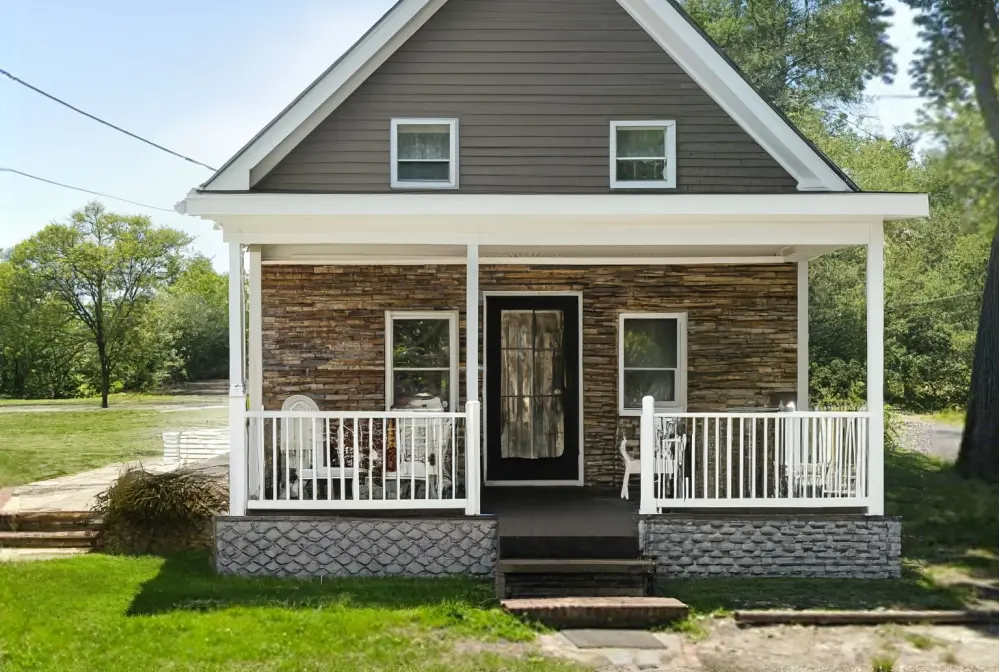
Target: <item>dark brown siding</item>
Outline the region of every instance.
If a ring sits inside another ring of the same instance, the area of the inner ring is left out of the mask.
[[[597,193],[609,191],[609,121],[614,120],[677,120],[677,188],[667,192],[794,192],[797,183],[678,66],[614,0],[450,0],[409,41],[255,187],[262,191],[389,192],[390,119],[394,117],[444,117],[460,119],[460,191],[470,193]]]
[[[688,312],[688,410],[696,412],[747,406],[765,406],[774,392],[793,392],[796,382],[796,266],[789,264],[757,266],[712,266],[560,267],[482,266],[479,284],[484,291],[581,291],[583,296],[583,368],[585,479],[588,485],[620,485],[621,466],[614,439],[618,423],[617,376],[617,316],[623,312]],[[315,399],[322,410],[385,410],[385,310],[461,310],[460,340],[464,344],[465,270],[464,266],[265,266],[262,278],[264,403],[267,410],[278,410],[285,397],[303,393]],[[637,418],[626,419],[630,436],[637,436]],[[464,399],[464,380],[459,388]]]

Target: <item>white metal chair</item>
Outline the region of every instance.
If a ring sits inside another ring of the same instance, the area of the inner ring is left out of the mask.
[[[287,418],[282,420],[281,436],[282,450],[288,466],[297,475],[296,479],[289,478],[291,487],[290,494],[291,499],[299,498],[302,493],[302,483],[313,481],[331,479],[339,479],[341,475],[350,482],[354,493],[358,492],[358,481],[357,456],[354,456],[353,467],[349,468],[345,466],[344,446],[337,446],[340,467],[331,467],[327,458],[330,454],[324,433],[325,423],[319,420],[296,418]],[[314,400],[304,395],[294,395],[285,400],[282,406],[282,411],[297,412],[318,412],[319,408]],[[279,498],[284,498],[285,493],[279,492]],[[283,491],[284,486],[282,481],[279,485]],[[298,464],[302,465],[299,473]]]
[[[397,422],[397,464],[395,469],[387,472],[388,478],[398,480],[401,486],[419,481],[438,498],[442,497],[445,484],[450,482],[444,458],[449,455],[452,460],[452,418],[430,417],[425,419],[419,418],[400,418]],[[442,412],[443,406],[439,408],[429,405],[418,410]],[[409,496],[416,498],[416,492],[411,492]]]
[[[619,449],[623,459],[624,465],[624,473],[621,494],[622,499],[630,499],[629,494],[629,481],[632,474],[641,474],[641,463],[640,459],[632,458],[628,451],[628,446],[629,440],[622,434],[619,445]]]

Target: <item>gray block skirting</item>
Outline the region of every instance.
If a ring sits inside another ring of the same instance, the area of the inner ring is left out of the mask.
[[[901,519],[897,517],[780,515],[742,516],[681,516],[670,515],[643,516],[640,524],[645,554],[656,559],[657,575],[672,578],[719,577],[811,577],[876,578],[899,577],[901,570]]]
[[[274,515],[235,517],[219,516],[214,519],[215,567],[220,574],[255,576],[291,576],[305,578],[324,576],[406,576],[437,577],[455,575],[491,576],[494,572],[497,558],[497,520],[489,517],[462,518],[323,518]]]

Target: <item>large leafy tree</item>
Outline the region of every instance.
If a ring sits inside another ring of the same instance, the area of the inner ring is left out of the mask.
[[[142,328],[144,310],[158,289],[176,277],[181,268],[182,254],[191,239],[180,231],[153,226],[149,218],[142,216],[123,216],[107,211],[103,205],[95,202],[73,213],[69,222],[51,224],[13,250],[11,261],[32,275],[50,295],[60,300],[90,337],[96,349],[99,364],[102,407],[107,407],[112,375],[136,339],[136,332]]]
[[[763,94],[785,111],[796,116],[816,106],[826,109],[859,102],[866,83],[875,77],[889,81],[895,70],[893,59],[894,49],[889,43],[886,33],[891,12],[884,0],[684,0],[684,8],[692,17],[746,73]]]
[[[918,12],[916,20],[924,44],[918,52],[912,70],[921,93],[930,97],[939,110],[956,111],[955,117],[967,116],[969,108],[977,110],[981,118],[981,125],[991,142],[991,155],[985,164],[994,172],[999,163],[999,95],[996,78],[999,67],[999,13],[995,0],[903,0]],[[999,482],[999,228],[992,220],[987,226],[995,228],[979,321],[965,427],[957,464],[958,470],[967,477],[975,477],[992,482]]]

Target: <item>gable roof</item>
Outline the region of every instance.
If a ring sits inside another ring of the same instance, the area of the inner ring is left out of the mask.
[[[800,191],[858,191],[856,185],[806,138],[780,111],[760,94],[739,69],[673,0],[615,0],[693,80],[796,180]],[[445,4],[448,0],[399,0],[371,29],[202,186],[204,191],[246,191],[266,174],[344,101]]]

